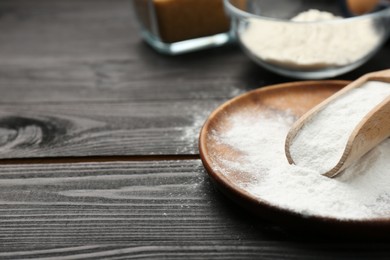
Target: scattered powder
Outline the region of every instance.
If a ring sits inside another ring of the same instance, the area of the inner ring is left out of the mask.
[[[229,151],[223,158],[217,153],[211,155],[213,167],[226,176],[236,179],[235,175],[239,174],[244,177],[240,182],[236,182],[237,186],[263,201],[296,212],[307,215],[316,215],[342,219],[360,219],[390,217],[390,138],[383,142],[368,153],[358,162],[347,169],[340,175],[335,178],[329,178],[321,175],[317,172],[307,168],[289,164],[285,156],[284,147],[285,138],[291,126],[296,119],[293,115],[287,112],[278,112],[260,113],[254,110],[242,110],[228,118],[228,129],[221,131],[212,131],[211,142],[224,147],[229,147]],[[349,106],[351,111],[356,107]],[[230,158],[229,153],[236,155]]]
[[[363,58],[379,45],[381,41],[380,33],[373,22],[368,19],[362,18],[353,22],[337,22],[342,17],[337,17],[330,13],[317,10],[310,10],[299,14],[290,20],[295,22],[288,22],[269,20],[261,20],[254,18],[249,18],[247,22],[249,26],[240,34],[240,39],[244,47],[249,50],[252,54],[272,64],[298,69],[319,69],[332,66],[341,66],[355,62]],[[316,22],[327,20],[327,22],[319,23]]]
[[[363,118],[367,114],[378,104],[385,100],[390,94],[390,84],[383,82],[371,81],[364,84],[360,87],[352,90],[335,100],[329,105],[319,112],[300,130],[290,146],[290,150],[291,156],[296,164],[300,166],[313,169],[321,173],[329,172],[338,162],[342,156],[349,137],[357,125]]]
[[[202,108],[202,110],[197,110],[193,117],[188,117],[192,122],[188,126],[182,127],[175,127],[178,131],[178,139],[184,143],[178,146],[176,152],[183,154],[183,153],[192,154],[194,150],[197,150],[198,144],[198,134],[203,125],[205,120],[209,114],[212,109],[206,109]],[[188,108],[181,108],[182,110]],[[194,108],[194,112],[195,110],[197,108]]]

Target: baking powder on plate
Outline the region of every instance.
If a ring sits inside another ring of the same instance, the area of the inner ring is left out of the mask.
[[[228,122],[229,128],[224,132],[213,131],[211,138],[217,143],[230,147],[230,150],[240,154],[239,160],[233,159],[228,156],[213,158],[214,167],[228,178],[231,173],[250,175],[250,181],[236,184],[253,196],[264,202],[302,214],[354,220],[390,217],[390,140],[388,139],[376,147],[347,169],[340,175],[335,178],[330,178],[323,176],[316,170],[289,164],[285,155],[284,146],[286,135],[296,118],[288,112],[276,112],[269,114],[260,114],[255,111],[245,110],[230,117]],[[344,101],[345,109],[341,110],[339,116],[346,119],[345,124],[353,124],[347,118],[353,110],[362,105],[359,98],[351,100],[346,94]],[[327,145],[324,140],[313,138],[314,145],[313,149],[318,149],[324,157],[333,152],[322,148]],[[368,99],[375,96],[377,84],[368,84],[366,92],[359,92]],[[318,122],[317,126],[327,129],[329,125]],[[334,133],[329,131],[330,136]]]

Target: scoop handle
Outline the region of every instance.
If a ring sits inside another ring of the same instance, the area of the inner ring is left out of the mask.
[[[372,109],[361,121],[355,128],[350,137],[340,160],[336,166],[329,171],[323,174],[328,177],[333,177],[348,167],[381,142],[390,136],[390,97],[389,97]],[[390,69],[366,74],[351,84],[353,87],[357,87],[368,81],[378,81],[390,83]],[[348,90],[351,89],[349,84]]]
[[[343,154],[338,164],[332,169],[323,175],[330,177],[334,177],[340,172],[347,168],[377,145],[390,136],[390,96],[388,98],[375,107],[370,113],[366,115],[360,123],[356,127],[349,139]]]

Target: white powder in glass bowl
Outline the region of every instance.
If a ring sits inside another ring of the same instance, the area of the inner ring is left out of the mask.
[[[295,69],[305,69],[310,70],[331,67],[344,66],[358,61],[366,56],[370,53],[378,46],[381,41],[381,35],[376,28],[375,24],[369,19],[361,19],[350,22],[338,22],[341,18],[330,13],[317,10],[309,10],[298,15],[290,20],[294,22],[289,22],[252,18],[247,19],[247,27],[240,30],[239,38],[244,48],[254,56],[259,58],[265,62],[283,67]]]

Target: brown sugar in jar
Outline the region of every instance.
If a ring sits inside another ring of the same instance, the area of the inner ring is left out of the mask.
[[[211,35],[228,31],[230,26],[229,20],[225,14],[223,8],[223,4],[222,0],[154,0],[155,7],[159,26],[161,39],[165,42],[174,42],[194,38]]]
[[[228,35],[230,27],[230,21],[224,11],[223,0],[133,0],[134,8],[141,26],[144,39],[156,49],[164,53],[175,54],[175,49],[178,53],[199,49],[221,45],[229,41]],[[175,43],[206,37],[212,37],[206,41],[194,41],[192,45],[188,41],[182,48],[176,44],[177,49],[174,47]],[[243,6],[247,0],[242,0]],[[188,45],[188,50],[184,49]]]

